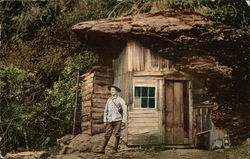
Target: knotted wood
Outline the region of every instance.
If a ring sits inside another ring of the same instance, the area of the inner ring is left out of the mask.
[[[81,94],[82,100],[82,108],[81,115],[82,113],[81,124],[83,133],[88,133],[86,134],[92,135],[103,132],[104,131],[103,118],[103,114],[106,102],[109,96],[109,92],[107,88],[107,86],[113,84],[113,72],[111,68],[103,66],[93,66],[91,70],[88,71],[88,72],[81,76],[82,78]]]

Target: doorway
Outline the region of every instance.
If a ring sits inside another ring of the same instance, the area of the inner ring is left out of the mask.
[[[165,109],[166,115],[166,121],[165,136],[166,134],[165,140],[166,144],[175,145],[189,144],[189,108],[188,81],[174,81],[166,80],[165,83],[165,93],[166,91],[165,97],[166,105]]]

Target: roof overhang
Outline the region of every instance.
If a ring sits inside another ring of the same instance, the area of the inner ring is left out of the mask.
[[[227,53],[234,54],[239,52],[244,54],[248,52],[249,42],[249,36],[248,32],[234,28],[212,20],[200,14],[185,10],[171,10],[173,9],[151,13],[139,14],[131,16],[112,18],[90,21],[81,22],[73,26],[72,29],[76,33],[80,40],[99,53],[106,56],[101,56],[104,58],[114,59],[119,55],[129,40],[136,40],[154,52],[158,52],[160,56],[167,58],[183,65],[180,69],[192,73],[197,73],[205,76],[207,72],[211,72],[221,76],[230,77],[231,70],[227,67],[221,67],[217,69],[220,65],[215,62],[217,61],[201,57],[205,55],[213,57],[220,56],[222,52]],[[191,61],[187,59],[182,60],[182,57],[190,57]],[[209,63],[210,70],[204,63]],[[185,61],[189,61],[190,62],[185,64]],[[200,59],[196,57],[200,55]]]
[[[219,48],[238,47],[236,48],[246,47],[248,40],[248,35],[247,33],[214,21],[197,13],[185,10],[165,10],[157,12],[142,14],[131,16],[112,18],[82,22],[73,26],[72,29],[78,36],[80,40],[94,48],[111,48],[117,48],[125,46],[126,41],[131,39],[140,41],[151,49],[157,50],[161,49],[174,47],[189,48],[201,48],[212,47]]]

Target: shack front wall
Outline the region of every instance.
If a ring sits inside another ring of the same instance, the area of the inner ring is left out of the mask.
[[[122,91],[120,94],[124,99],[128,106],[128,120],[126,129],[123,133],[123,138],[128,144],[133,145],[161,144],[162,144],[164,140],[163,141],[162,116],[162,112],[160,106],[162,106],[162,98],[157,98],[156,104],[157,104],[156,109],[134,109],[133,97],[133,93],[134,85],[143,85],[147,86],[149,85],[154,86],[158,89],[156,93],[162,92],[162,85],[163,81],[162,72],[168,72],[173,69],[171,61],[161,58],[151,53],[150,49],[147,49],[135,41],[130,41],[117,59],[113,60],[114,79],[114,83],[122,89]],[[153,73],[157,76],[161,75],[161,78],[149,77],[145,79],[144,75],[141,77],[135,74],[137,73],[145,75]],[[162,96],[162,93],[156,95],[158,96]]]
[[[165,83],[167,79],[171,80],[175,79],[182,80],[186,79],[182,76],[177,78],[170,74],[177,72],[170,61],[152,53],[149,49],[147,49],[135,41],[130,41],[124,49],[118,58],[113,60],[114,79],[114,83],[122,89],[121,95],[125,100],[128,106],[128,120],[126,129],[123,133],[123,139],[126,141],[128,145],[145,145],[162,144],[166,144],[166,129],[167,125],[166,124],[166,95]],[[134,100],[134,94],[133,94],[135,86],[152,86],[156,88],[156,99],[155,108],[147,109],[149,108],[139,108],[135,105]]]
[[[171,72],[175,70],[173,66],[171,61],[163,58],[157,55],[151,53],[151,51],[142,46],[139,42],[133,41],[129,41],[124,49],[118,58],[113,60],[112,62],[112,66],[114,73],[114,83],[120,87],[123,91],[121,92],[121,96],[124,98],[128,105],[132,104],[133,101],[132,96],[132,86],[133,76],[136,74],[143,74],[141,75],[150,74],[158,75],[162,76],[165,73]]]
[[[174,68],[171,61],[163,58],[156,54],[154,54],[148,49],[143,46],[138,42],[134,41],[129,41],[124,51],[124,52],[125,57],[124,60],[127,60],[127,66],[126,66],[123,68],[125,72],[163,72],[168,72],[172,70]]]
[[[164,81],[162,77],[140,77],[136,76],[138,77],[133,77],[133,88],[136,86],[144,87],[142,86],[148,87],[146,86],[155,87],[156,89],[156,101],[155,108],[140,108],[139,109],[135,102],[131,104],[128,113],[128,124],[127,128],[128,134],[127,132],[128,141],[127,141],[129,145],[145,145],[164,144],[164,133],[163,118],[162,116],[163,112],[163,108],[164,98],[160,98],[163,94],[163,81]]]

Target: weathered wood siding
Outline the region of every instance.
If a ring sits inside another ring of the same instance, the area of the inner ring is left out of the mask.
[[[195,145],[202,148],[209,148],[210,144],[211,145],[210,141],[211,135],[212,123],[210,115],[211,115],[211,110],[213,105],[209,104],[207,105],[201,104],[199,105],[195,105],[193,110],[194,120],[193,124],[195,137]]]
[[[127,105],[131,104],[132,102],[132,82],[132,72],[129,72],[127,68],[128,68],[128,58],[127,54],[123,52],[118,59],[114,60],[113,61],[114,79],[114,84],[118,86],[122,90],[120,94],[120,95],[125,101]]]
[[[186,81],[172,81],[166,80],[166,85],[165,83],[166,89],[166,139],[166,143],[169,144],[189,144],[189,128],[190,130],[189,121],[189,117],[190,119],[189,112],[189,101],[188,82]]]
[[[123,138],[127,143],[129,145],[142,145],[165,144],[168,131],[167,127],[169,126],[168,120],[166,114],[166,100],[165,102],[166,95],[165,80],[170,80],[187,81],[183,73],[177,71],[173,66],[170,60],[165,59],[158,55],[153,53],[148,49],[142,46],[139,42],[133,41],[129,41],[123,51],[118,58],[113,60],[114,79],[114,83],[122,89],[121,95],[125,100],[128,106],[128,121],[126,129],[123,133]],[[186,87],[173,93],[177,98],[177,94],[182,96],[180,98],[188,99],[183,101],[180,100],[182,106],[186,106],[181,108],[178,113],[183,113],[180,123],[180,127],[182,127],[182,131],[180,133],[177,129],[175,134],[183,136],[177,144],[182,144],[191,143],[192,137],[189,136],[192,135],[192,121],[192,114],[190,114],[192,107],[189,103],[189,94],[188,85],[184,86]],[[157,94],[156,95],[156,109],[138,109],[134,107],[133,98],[133,86],[155,86]],[[178,139],[178,136],[174,137]]]
[[[166,143],[169,144],[178,144],[183,143],[184,134],[183,127],[183,110],[182,91],[181,83],[167,82],[166,87],[166,117],[167,115],[166,124]]]
[[[164,81],[162,77],[158,77],[152,76],[154,77],[134,77],[133,80],[133,86],[154,86],[156,89],[156,104],[155,108],[149,109],[136,109],[136,103],[132,103],[130,106],[128,114],[127,139],[127,144],[130,145],[147,145],[164,144],[164,133],[162,115],[162,107],[164,102],[164,98],[160,98],[163,94],[163,85]]]
[[[161,129],[161,125],[159,125],[159,120],[161,120],[159,117],[160,111],[154,110],[133,110],[129,112],[128,119],[128,144],[131,145],[143,145],[158,144],[162,143],[162,135],[160,129]]]
[[[213,105],[210,104],[206,105],[202,104],[204,105],[196,105],[194,108],[194,128],[195,126],[194,133],[196,134],[206,131],[211,130],[212,126],[211,115],[211,110],[213,106]]]
[[[118,58],[113,60],[113,64],[112,67],[114,71],[114,83],[122,89],[122,92],[119,94],[126,100],[127,104],[131,104],[133,102],[132,99],[132,92],[133,94],[132,85],[133,77],[135,73],[143,73],[144,75],[148,73],[159,75],[163,75],[163,72],[168,73],[174,70],[174,68],[170,60],[165,59],[156,54],[154,54],[148,49],[142,46],[139,42],[133,41],[129,41],[124,49]]]
[[[196,136],[195,139],[195,144],[196,146],[201,148],[212,149],[214,143],[218,140],[222,141],[224,136],[226,133],[226,131],[225,130],[216,128],[211,119],[211,113],[213,106],[213,104],[200,104],[194,106],[194,132]]]
[[[124,71],[135,72],[157,72],[161,71],[166,72],[173,68],[172,63],[171,61],[163,58],[156,54],[154,54],[148,49],[142,46],[139,42],[133,41],[129,41],[127,44],[125,51],[125,56],[127,56],[127,65],[128,66],[124,67]]]
[[[82,132],[85,133],[92,135],[99,133],[104,132],[103,119],[103,114],[106,102],[110,94],[107,88],[107,86],[112,84],[113,82],[113,72],[111,68],[100,66],[95,66],[88,72],[83,75],[82,76],[83,80],[82,81],[81,93],[82,99],[82,115],[81,124]]]

